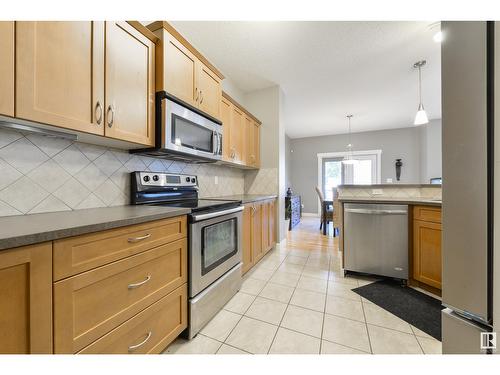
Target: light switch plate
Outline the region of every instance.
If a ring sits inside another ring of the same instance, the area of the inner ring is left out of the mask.
[[[383,189],[372,189],[372,195],[382,195],[383,193]]]

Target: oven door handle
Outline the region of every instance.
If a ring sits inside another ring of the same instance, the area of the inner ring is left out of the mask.
[[[243,211],[244,207],[240,206],[235,208],[210,213],[198,215],[192,215],[193,222],[197,222],[203,220],[214,218],[226,215]]]

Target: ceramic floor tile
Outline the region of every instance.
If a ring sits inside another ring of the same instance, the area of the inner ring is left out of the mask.
[[[271,278],[275,271],[263,268],[257,268],[250,271],[249,272],[249,277],[260,280],[264,281],[268,281]]]
[[[367,323],[408,333],[413,334],[413,332],[409,324],[403,320],[374,304],[364,304],[364,310]]]
[[[247,294],[239,292],[224,306],[224,309],[238,314],[244,314],[246,310],[250,307],[255,298],[254,295]]]
[[[329,282],[328,283],[328,287],[327,294],[330,295],[343,298],[348,299],[355,301],[361,301],[361,297],[356,293],[351,290],[356,287],[351,285],[331,281]]]
[[[324,311],[325,305],[326,295],[322,293],[319,293],[311,291],[299,289],[296,289],[290,301],[290,304],[293,305],[306,308],[317,311],[322,312]]]
[[[329,274],[329,273],[328,269],[324,270],[316,267],[305,266],[302,272],[302,276],[306,276],[307,277],[320,279],[324,280],[328,280]]]
[[[283,285],[287,286],[294,287],[296,286],[301,275],[297,274],[289,273],[280,271],[276,271],[276,272],[269,281],[272,283]]]
[[[284,263],[291,264],[301,265],[305,265],[307,261],[307,258],[294,256],[290,255],[284,261]]]
[[[434,339],[433,337],[421,330],[414,326],[410,324],[410,326],[414,334],[419,337],[429,338],[430,339]]]
[[[323,280],[315,278],[313,278],[305,276],[301,276],[297,284],[297,288],[306,290],[313,291],[320,293],[326,293],[327,287],[327,280]]]
[[[241,315],[230,312],[225,310],[221,310],[201,331],[200,333],[204,335],[222,342],[227,338],[231,331],[236,325],[241,318]]]
[[[271,345],[278,327],[270,324],[246,317],[243,317],[228,337],[226,343],[232,346],[254,354],[266,354],[268,351]]]
[[[268,354],[319,354],[320,346],[320,339],[316,338],[296,332],[280,327],[277,333],[273,343]]]
[[[293,249],[289,251],[289,255],[303,257],[308,258],[310,254],[310,251],[306,250],[297,249]]]
[[[366,328],[366,324],[358,321],[326,314],[325,316],[323,332],[323,339],[353,348],[367,352],[370,352],[370,344]]]
[[[334,343],[324,340],[322,340],[321,347],[321,354],[370,354],[359,350]]]
[[[234,355],[246,355],[250,354],[244,351],[230,346],[225,344],[222,344],[222,345],[219,349],[216,354],[220,354],[229,355],[229,354]]]
[[[285,263],[282,263],[278,269],[278,272],[285,272],[289,273],[296,274],[300,275],[301,274],[304,267],[303,265],[293,264],[288,263],[284,262]]]
[[[249,277],[245,277],[243,280],[242,285],[240,289],[240,291],[248,294],[257,295],[260,293],[266,284],[266,281],[255,279]]]
[[[349,276],[345,277],[340,273],[330,272],[329,279],[330,281],[342,283],[352,285],[355,287],[359,286],[358,285],[358,280],[354,278]]]
[[[442,343],[439,341],[433,338],[429,338],[421,337],[417,336],[416,338],[425,354],[442,354]]]
[[[218,350],[221,345],[221,343],[215,340],[200,334],[198,334],[194,339],[190,340],[179,338],[174,341],[163,353],[166,354],[215,354]]]
[[[259,295],[263,297],[284,303],[289,303],[291,297],[294,291],[294,288],[288,286],[276,284],[269,282],[262,290]]]
[[[319,338],[321,337],[321,333],[323,322],[323,318],[324,314],[319,312],[314,311],[291,305],[289,305],[286,311],[280,326],[287,328]]]
[[[368,324],[369,335],[372,348],[374,354],[422,354],[422,351],[416,338],[413,334],[409,334]]]
[[[355,301],[343,298],[328,295],[326,304],[326,308],[325,312],[328,314],[334,315],[355,320],[362,322],[366,322],[365,321],[362,304],[360,301]]]
[[[245,314],[246,316],[267,322],[275,325],[279,325],[287,307],[287,304],[265,298],[257,297],[253,302],[248,310]]]

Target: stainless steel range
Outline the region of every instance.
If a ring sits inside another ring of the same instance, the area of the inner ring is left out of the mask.
[[[135,205],[155,205],[190,208],[192,212],[188,215],[189,231],[189,315],[188,338],[193,338],[199,331],[229,300],[241,288],[241,251],[242,210],[241,201],[228,201],[199,199],[197,176],[187,175],[147,172],[132,172],[131,177],[131,203]]]

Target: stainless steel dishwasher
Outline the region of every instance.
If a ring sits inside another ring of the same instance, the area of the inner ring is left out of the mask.
[[[408,205],[389,204],[345,203],[344,208],[344,272],[352,271],[390,277],[407,280],[408,276]]]

